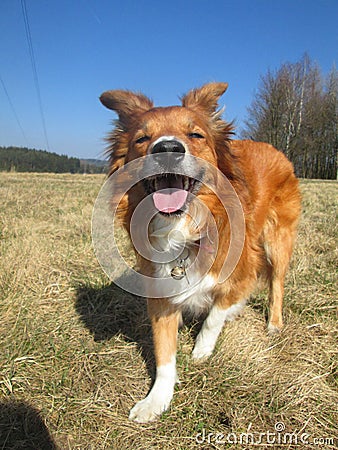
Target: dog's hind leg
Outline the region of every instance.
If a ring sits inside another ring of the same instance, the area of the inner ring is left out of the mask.
[[[268,330],[270,334],[278,332],[282,329],[283,325],[282,310],[283,306],[284,282],[286,274],[289,264],[292,252],[295,234],[295,227],[291,226],[285,226],[281,227],[277,223],[274,227],[270,226],[266,227],[264,234],[264,247],[269,267],[269,282],[270,286],[269,307],[269,317]]]
[[[154,347],[156,363],[156,377],[154,385],[146,398],[140,401],[134,406],[130,412],[129,419],[141,423],[145,423],[154,420],[169,407],[173,395],[175,383],[177,382],[176,367],[176,353],[178,326],[181,318],[181,313],[174,308],[166,299],[150,299],[148,302],[148,311],[152,326]]]

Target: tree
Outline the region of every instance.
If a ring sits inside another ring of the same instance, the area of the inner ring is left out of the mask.
[[[38,150],[18,147],[0,147],[0,170],[23,172],[44,172],[67,173],[65,172],[77,173],[81,172],[80,161],[78,158],[69,157],[65,155],[60,155],[42,150]]]
[[[321,73],[317,65],[312,63],[306,54],[298,63],[284,63],[275,73],[270,71],[261,78],[260,84],[251,105],[248,109],[248,118],[245,123],[245,128],[242,132],[242,137],[270,143],[285,153],[285,155],[293,162],[297,176],[308,178],[336,178],[337,170],[337,71],[333,68],[326,82],[322,79]]]

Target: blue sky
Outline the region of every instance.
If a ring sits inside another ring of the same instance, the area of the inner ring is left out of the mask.
[[[337,61],[337,47],[338,0],[168,0],[164,2],[157,0],[25,0],[27,9],[50,150],[60,154],[89,158],[100,157],[104,150],[104,137],[110,128],[114,113],[104,108],[97,99],[104,90],[119,88],[141,91],[153,99],[156,105],[178,104],[178,97],[190,89],[211,81],[228,81],[229,87],[220,104],[226,105],[225,120],[235,119],[239,129],[242,125],[261,75],[287,61],[296,62],[307,52],[312,60],[318,63],[325,75]],[[0,146],[28,146],[32,148],[47,149],[28,49],[22,11],[21,0],[0,0],[0,74],[2,81],[0,85]],[[15,112],[24,132],[20,129]]]

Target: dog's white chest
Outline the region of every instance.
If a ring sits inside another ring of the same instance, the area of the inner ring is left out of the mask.
[[[154,271],[153,275],[155,279],[152,285],[152,291],[159,298],[168,298],[173,304],[189,310],[195,314],[210,306],[212,299],[212,291],[217,282],[213,276],[208,273],[208,268],[204,262],[208,259],[203,256],[196,259],[196,254],[188,244],[194,241],[184,218],[173,219],[169,222],[161,217],[156,217],[155,221],[152,223],[153,229],[151,230],[152,242],[156,251],[161,251],[167,258],[165,263],[153,263],[153,267]],[[155,257],[150,259],[154,261]]]
[[[212,302],[212,291],[217,282],[212,275],[189,271],[189,266],[190,260],[183,262],[188,266],[181,268],[176,261],[169,263],[156,266],[155,277],[159,279],[168,279],[168,284],[159,284],[156,293],[159,298],[167,298],[173,304],[189,310],[193,313],[196,314],[209,307]],[[172,275],[173,271],[181,276],[175,279]],[[157,284],[155,278],[154,283]]]
[[[210,307],[211,303],[213,302],[212,291],[216,283],[216,281],[212,275],[208,274],[201,279],[199,279],[195,285],[182,294],[170,298],[170,300],[173,304],[181,306],[183,309],[187,309],[194,314],[197,314]]]

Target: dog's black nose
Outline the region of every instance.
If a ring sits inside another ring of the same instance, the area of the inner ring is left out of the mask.
[[[174,153],[176,158],[180,158],[184,156],[185,152],[185,148],[184,148],[183,144],[178,141],[174,140],[164,140],[155,144],[151,152],[152,154],[169,153]]]

